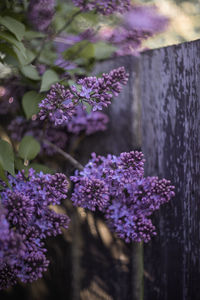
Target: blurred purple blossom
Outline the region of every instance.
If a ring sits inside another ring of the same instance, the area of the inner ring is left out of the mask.
[[[95,10],[99,13],[105,15],[109,15],[114,13],[117,12],[123,13],[129,9],[130,5],[130,0],[122,0],[124,1],[116,0],[73,0],[74,5],[79,7],[82,11],[88,11]]]
[[[67,128],[69,132],[77,135],[83,132],[87,135],[90,135],[95,133],[96,132],[101,131],[105,131],[107,128],[107,124],[109,120],[108,116],[101,112],[93,112],[87,113],[87,111],[80,105],[76,106],[76,111],[72,118],[67,124]]]
[[[123,19],[124,26],[129,29],[145,33],[151,35],[161,32],[165,30],[167,26],[169,21],[168,18],[160,14],[156,6],[134,6],[128,12],[124,14]]]
[[[165,30],[169,22],[168,18],[160,14],[156,6],[143,6],[135,5],[130,8],[121,18],[121,24],[113,29],[108,29],[100,32],[99,38],[107,41],[118,47],[115,53],[115,55],[119,56],[131,54],[137,55],[142,48],[142,42],[153,35],[161,32]]]
[[[54,15],[55,9],[54,11],[55,4],[55,0],[30,0],[29,6],[28,9],[28,16],[29,22],[33,25],[34,29],[35,29],[42,32],[46,32],[51,22]]]
[[[68,141],[68,137],[67,128],[57,128],[53,127],[51,123],[46,123],[45,127],[45,131],[43,131],[44,126],[43,122],[37,119],[35,120],[26,120],[25,118],[18,116],[9,124],[8,129],[10,133],[11,138],[15,141],[21,141],[22,138],[26,135],[30,135],[39,140],[41,140],[41,137],[56,145],[61,149],[65,149],[66,146]],[[41,142],[41,152],[50,156],[54,155],[55,154],[55,150],[51,147],[45,143]]]
[[[64,59],[62,56],[63,55],[59,55],[55,62],[55,65],[65,70],[66,71],[75,69],[78,66],[74,63]]]

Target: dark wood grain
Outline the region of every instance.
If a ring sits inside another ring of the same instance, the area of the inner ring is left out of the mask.
[[[145,269],[146,273],[145,288],[145,299],[150,300],[187,300],[200,300],[200,180],[200,55],[200,40],[146,52],[141,56],[141,83],[143,135],[143,149],[146,159],[146,175],[156,175],[170,179],[176,188],[176,196],[169,204],[165,205],[155,217],[155,221],[159,228],[158,236],[145,248]]]

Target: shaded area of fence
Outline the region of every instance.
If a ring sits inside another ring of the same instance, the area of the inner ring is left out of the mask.
[[[163,300],[174,299],[179,300],[200,299],[200,178],[200,62],[200,41],[196,41],[179,45],[146,52],[141,58],[141,81],[143,128],[143,139],[142,146],[146,159],[146,175],[158,175],[172,180],[176,188],[176,196],[169,204],[162,207],[161,211],[155,218],[159,228],[158,237],[145,247],[145,270],[149,276],[149,280],[146,280],[145,290],[146,300]]]

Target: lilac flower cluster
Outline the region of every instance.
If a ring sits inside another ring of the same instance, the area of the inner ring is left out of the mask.
[[[67,124],[67,128],[69,132],[74,134],[77,135],[83,132],[87,135],[89,135],[94,134],[94,133],[99,131],[103,131],[107,129],[107,124],[109,120],[108,116],[106,114],[97,111],[88,113],[79,104],[76,108],[76,112],[72,118]]]
[[[39,106],[41,109],[39,113],[40,119],[41,120],[49,119],[49,121],[53,123],[57,126],[61,125],[67,122],[72,116],[75,112],[74,102],[73,104],[72,100],[74,96],[69,89],[65,89],[65,87],[64,86],[57,83],[51,87],[49,94],[47,94],[46,98],[42,100]],[[73,101],[78,102],[78,99]]]
[[[116,27],[106,38],[109,42],[118,47],[118,48],[115,54],[120,56],[123,55],[133,54],[137,54],[141,47],[143,41],[157,33],[159,33],[165,30],[168,24],[168,19],[158,13],[156,6],[133,6],[128,12],[124,14],[122,20],[122,24]]]
[[[61,227],[68,228],[69,219],[66,215],[57,213],[48,207],[51,205],[59,205],[62,199],[66,199],[68,190],[68,182],[64,174],[46,175],[42,173],[36,174],[34,170],[30,168],[28,177],[25,177],[24,172],[19,172],[15,177],[8,175],[9,184],[9,188],[1,181],[3,188],[1,192],[0,211],[0,290],[15,284],[18,279],[24,282],[31,282],[41,277],[47,269],[49,262],[46,257],[46,249],[44,246],[44,239],[50,236],[55,236],[61,233]]]
[[[74,5],[79,7],[82,11],[88,11],[95,10],[99,13],[104,15],[108,15],[118,12],[122,13],[128,10],[130,6],[130,0],[122,0],[124,1],[116,0],[73,0]]]
[[[46,32],[51,22],[54,15],[55,0],[30,0],[29,6],[28,9],[28,17],[30,22],[36,30],[43,32]]]
[[[125,71],[125,67],[121,67],[113,70],[108,73],[103,73],[101,78],[91,77],[87,77],[83,79],[78,80],[78,84],[82,86],[81,91],[82,92],[76,92],[77,96],[84,99],[87,103],[93,107],[93,111],[100,110],[104,107],[106,107],[110,104],[114,94],[114,96],[118,96],[122,89],[122,85],[126,85],[128,80],[128,75]]]
[[[141,6],[137,5],[139,6],[135,6],[124,15],[123,22],[126,27],[133,30],[141,31],[150,35],[161,32],[166,29],[166,27],[168,24],[169,19],[165,17],[160,14],[159,14],[158,10],[156,6]]]
[[[76,105],[80,104],[84,105],[84,102],[92,106],[93,111],[100,110],[104,107],[107,107],[111,102],[113,95],[117,96],[122,89],[122,85],[126,84],[128,80],[128,75],[125,71],[124,67],[120,67],[120,68],[112,70],[109,74],[104,73],[101,78],[92,77],[88,77],[81,79],[77,81],[78,86],[72,85],[68,90],[63,86],[59,84],[53,85],[48,95],[43,99],[39,105],[40,109],[41,109],[39,113],[40,120],[44,120],[47,119],[51,122],[55,124],[55,126],[65,125],[72,117],[76,111],[75,109]]]
[[[144,161],[142,152],[134,151],[127,153],[121,153],[120,156],[110,155],[106,157],[101,156],[97,156],[94,152],[91,159],[85,167],[83,171],[76,171],[74,176],[70,178],[75,184],[74,190],[71,199],[75,206],[79,206],[93,210],[98,209],[103,212],[110,227],[114,231],[127,242],[134,241],[138,242],[142,241],[147,242],[156,234],[155,229],[150,217],[154,211],[159,209],[161,205],[169,201],[174,195],[174,187],[170,185],[170,181],[156,177],[144,177]]]

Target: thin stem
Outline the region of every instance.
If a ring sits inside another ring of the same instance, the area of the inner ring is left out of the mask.
[[[76,16],[80,14],[81,12],[81,10],[80,10],[76,12],[70,17],[72,18],[68,18],[70,19],[58,30],[59,31],[55,34],[54,39],[55,37],[56,36],[58,35],[64,30],[72,23]]]
[[[83,165],[82,165],[75,159],[69,154],[65,152],[61,149],[52,143],[45,139],[41,141],[44,141],[42,142],[48,145],[54,149],[54,150],[60,154],[69,162],[77,169],[81,171],[84,169]]]
[[[74,52],[72,56],[71,54],[70,60],[71,60],[75,59],[77,54],[81,53],[90,43],[90,41],[85,41],[85,43],[80,46],[77,50],[77,51]],[[102,26],[98,26],[98,27],[93,33],[91,37],[95,37],[95,36],[98,32],[101,27]]]
[[[86,137],[84,133],[83,134],[79,136],[79,137],[74,140],[76,141],[73,141],[70,151],[69,152],[71,156],[72,154],[72,157],[78,147],[85,137]]]
[[[79,11],[75,12],[63,26],[54,34],[50,37],[45,38],[42,43],[41,47],[36,56],[34,60],[35,61],[39,58],[46,44],[48,43],[55,38],[72,23],[76,16],[80,14],[81,13],[80,9]]]

